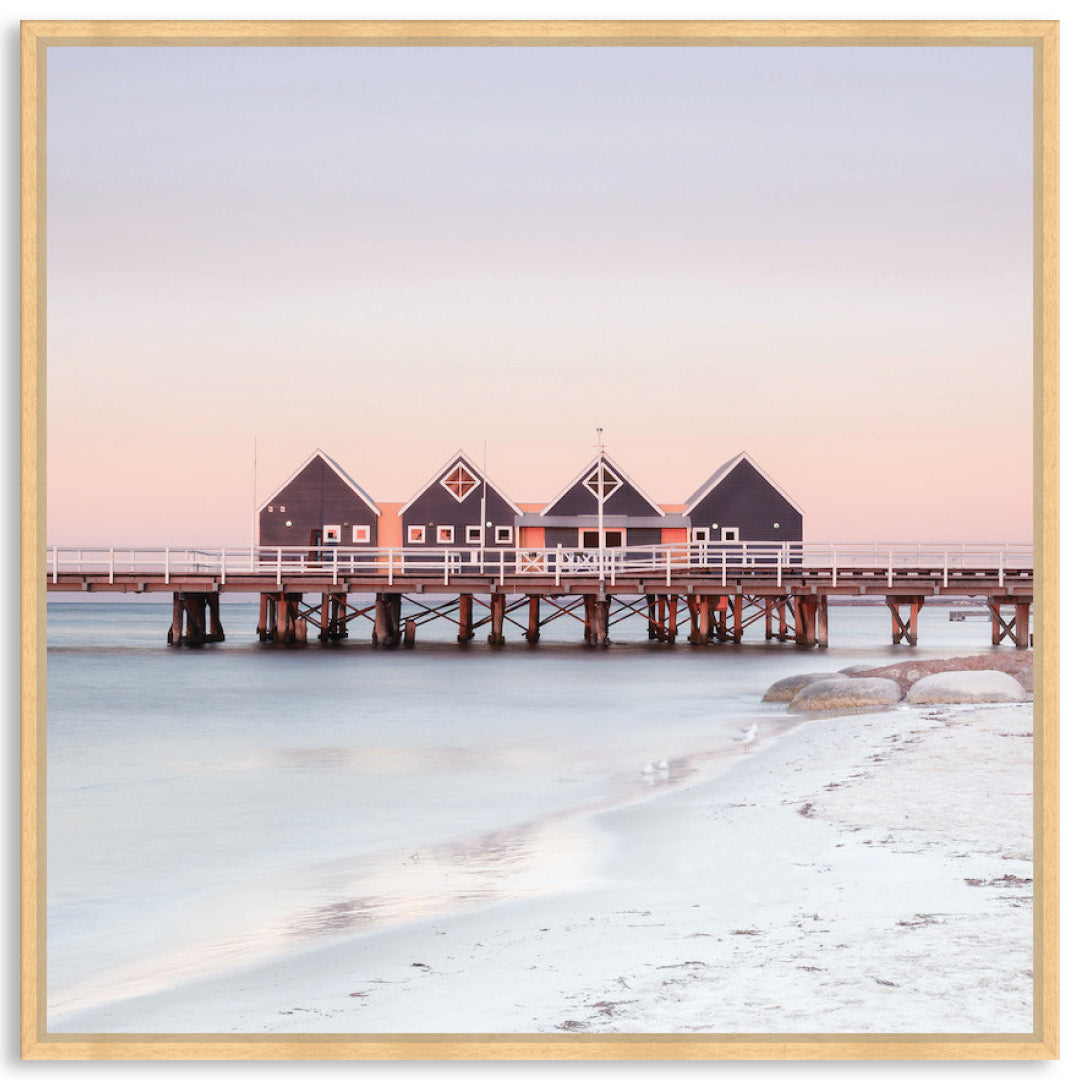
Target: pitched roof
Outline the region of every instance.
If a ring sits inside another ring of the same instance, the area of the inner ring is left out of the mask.
[[[462,450],[458,450],[440,469],[436,471],[422,487],[414,493],[412,497],[402,504],[397,515],[402,516],[407,509],[435,483],[441,481],[447,474],[454,464],[462,462],[479,478],[505,502],[514,510],[515,514],[520,515],[521,511],[517,503],[492,482],[485,472]]]
[[[664,511],[644,491],[628,474],[624,469],[616,463],[606,451],[602,451],[600,456],[604,463],[608,464],[621,478],[623,482],[633,489],[655,510],[658,515],[663,515]],[[574,486],[583,481],[596,465],[597,457],[592,457],[588,463],[542,510],[541,514],[548,514],[552,509]]]
[[[316,458],[321,458],[340,479],[378,515],[382,513],[374,501],[339,464],[323,451],[317,448],[258,508],[259,513],[277,498],[279,493],[296,479]]]
[[[745,461],[757,472],[800,514],[805,513],[802,509],[750,456],[747,452],[743,451],[724,463],[697,489],[686,499],[685,510],[688,513],[711,491],[731,473],[738,464]]]

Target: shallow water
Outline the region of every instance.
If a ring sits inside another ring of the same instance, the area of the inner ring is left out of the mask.
[[[455,644],[456,626],[443,620],[422,628],[415,650],[372,650],[362,629],[340,646],[279,649],[255,643],[256,604],[223,604],[227,642],[197,650],[166,648],[169,604],[132,602],[48,604],[48,989],[52,1017],[359,931],[466,906],[578,886],[598,871],[598,834],[583,824],[589,810],[654,795],[717,771],[738,748],[739,731],[756,720],[761,740],[791,725],[782,706],[760,704],[761,694],[775,679],[801,671],[989,651],[989,626],[984,620],[950,623],[946,609],[923,608],[918,649],[891,646],[886,608],[832,607],[829,649],[808,650],[751,639],[740,647],[647,644],[641,619],[614,626],[609,649],[584,648],[579,623],[563,618],[545,628],[543,645],[530,648],[506,625],[507,647]]]

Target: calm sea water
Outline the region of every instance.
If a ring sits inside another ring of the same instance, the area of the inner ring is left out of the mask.
[[[279,649],[255,642],[256,604],[222,605],[227,642],[197,650],[166,648],[171,605],[134,599],[131,603],[49,603],[47,726],[48,987],[50,1014],[58,1022],[86,1007],[154,990],[344,935],[473,905],[575,887],[600,870],[595,835],[576,827],[590,811],[718,774],[737,748],[740,729],[756,720],[763,740],[791,726],[785,709],[759,700],[772,681],[795,672],[988,651],[990,631],[984,620],[949,623],[947,609],[923,608],[918,649],[891,646],[886,608],[832,607],[829,649],[808,650],[762,641],[756,626],[741,647],[647,644],[641,619],[614,626],[609,649],[584,648],[579,623],[564,618],[545,628],[543,645],[529,648],[507,623],[507,647],[457,646],[449,621],[423,627],[413,651],[371,649],[364,628],[340,646]]]

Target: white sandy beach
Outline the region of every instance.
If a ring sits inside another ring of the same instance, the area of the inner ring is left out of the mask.
[[[139,1032],[972,1032],[1028,1032],[1032,1026],[1032,705],[901,708],[880,713],[820,717],[739,757],[726,775],[572,823],[577,840],[593,839],[598,857],[591,884],[575,890],[427,919],[350,938],[282,960],[61,1018],[51,1030]]]

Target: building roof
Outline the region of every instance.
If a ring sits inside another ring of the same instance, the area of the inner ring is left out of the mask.
[[[724,463],[697,489],[686,500],[685,511],[688,515],[699,502],[731,473],[738,464],[745,461],[753,468],[800,514],[804,513],[802,509],[750,456],[747,452],[743,451]]]
[[[259,513],[275,500],[282,490],[287,487],[317,458],[321,458],[342,481],[378,515],[382,513],[376,503],[342,467],[321,449],[317,448],[312,453],[258,508]]]
[[[604,513],[604,527],[617,528],[684,528],[690,526],[690,519],[682,515],[668,513],[658,518],[650,516],[609,514]],[[522,527],[573,528],[596,526],[598,515],[594,510],[591,514],[563,515],[545,515],[541,513],[524,513],[519,523]]]
[[[485,484],[488,489],[492,490],[512,508],[516,515],[520,515],[521,511],[517,503],[492,482],[484,470],[477,466],[465,452],[459,449],[455,454],[451,456],[441,468],[435,472],[421,488],[414,493],[412,497],[405,502],[398,511],[398,516],[403,516],[404,512],[422,495],[437,482],[443,479],[455,463],[462,461]]]
[[[625,470],[614,461],[605,449],[600,455],[603,462],[609,465],[617,472],[624,482],[635,490],[654,509],[658,515],[663,515],[664,511],[644,491],[629,475]],[[595,467],[597,463],[597,457],[592,457],[587,465],[546,505],[541,513],[546,514],[576,485],[582,482],[585,478]]]

